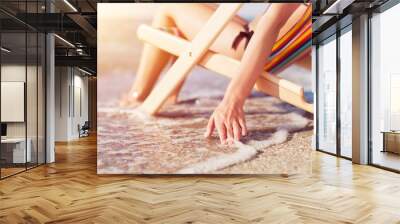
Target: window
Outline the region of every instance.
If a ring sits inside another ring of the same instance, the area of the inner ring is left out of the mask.
[[[334,36],[318,46],[318,68],[318,113],[318,133],[317,146],[319,150],[325,151],[331,153],[336,153],[336,136],[337,131],[336,126],[336,78],[337,74],[336,67],[336,36]]]
[[[400,33],[393,27],[398,27],[398,21],[400,21],[400,6],[399,4],[379,14],[374,14],[371,20],[371,75],[371,93],[370,102],[371,106],[370,117],[371,122],[370,129],[370,137],[372,141],[370,159],[373,164],[397,170],[400,170],[400,105],[399,101],[400,91],[400,64],[398,60],[398,52],[400,52],[400,45],[397,43],[400,38]]]
[[[352,33],[351,26],[347,26],[344,30],[341,31],[340,42],[340,108],[340,152],[341,156],[352,158]]]

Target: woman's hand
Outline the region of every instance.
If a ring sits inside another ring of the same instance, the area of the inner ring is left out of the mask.
[[[228,143],[233,145],[234,140],[239,141],[241,137],[247,135],[247,130],[245,122],[245,118],[243,108],[244,103],[239,100],[230,100],[224,98],[215,110],[211,116],[208,123],[206,132],[204,137],[210,137],[216,128],[222,145]]]
[[[246,128],[243,107],[245,99],[251,92],[255,84],[257,79],[262,73],[265,64],[265,60],[271,54],[273,46],[278,37],[280,31],[282,27],[292,14],[301,4],[272,4],[267,13],[264,13],[257,24],[255,33],[250,40],[246,49],[241,59],[240,65],[236,73],[233,77],[227,89],[224,99],[214,111],[209,121],[205,135],[207,137],[211,136],[214,129],[216,128],[222,144],[225,144],[227,139],[230,143],[234,140],[239,140],[241,136],[246,135],[247,130]]]

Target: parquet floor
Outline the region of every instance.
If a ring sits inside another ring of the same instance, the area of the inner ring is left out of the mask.
[[[245,175],[231,176],[96,176],[96,139],[92,137],[75,142],[57,145],[57,163],[43,166],[4,180],[0,181],[0,223],[153,223],[362,223],[400,223],[400,175],[372,167],[353,165],[348,161],[324,154],[316,152],[314,156],[313,172],[312,176],[249,176]]]

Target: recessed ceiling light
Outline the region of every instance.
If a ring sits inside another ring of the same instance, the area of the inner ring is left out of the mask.
[[[344,9],[354,2],[356,0],[337,0],[326,9],[322,14],[342,14]]]
[[[84,73],[90,76],[94,75],[93,74],[85,70],[78,67],[78,71],[79,70]]]
[[[1,51],[8,53],[9,53],[12,51],[4,47],[1,47],[1,49],[0,47]]]
[[[67,4],[74,12],[78,12],[78,10],[67,0],[63,0],[65,4]]]
[[[75,48],[75,45],[68,41],[62,37],[56,34],[53,35],[63,42],[73,48]]]

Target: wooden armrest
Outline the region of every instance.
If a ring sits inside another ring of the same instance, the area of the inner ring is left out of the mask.
[[[262,76],[257,81],[255,87],[258,90],[279,98],[284,101],[309,112],[313,114],[313,105],[307,102],[304,97],[304,88],[280,77],[270,75],[266,72],[263,72]],[[173,35],[164,31],[159,30],[147,25],[140,25],[137,31],[137,35],[139,39],[157,47],[176,56],[180,56],[188,47],[190,42],[182,38]],[[199,62],[199,65],[230,78],[236,73],[240,65],[240,61],[211,51],[208,51]]]

